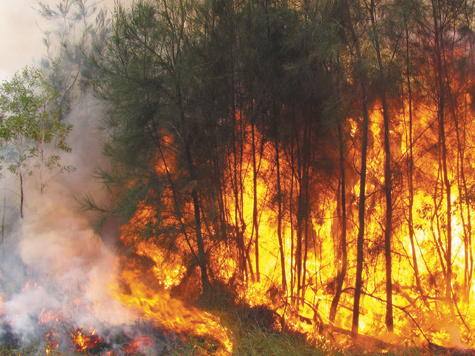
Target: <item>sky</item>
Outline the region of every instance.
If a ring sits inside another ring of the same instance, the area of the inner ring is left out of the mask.
[[[40,26],[41,18],[36,10],[38,7],[37,0],[0,0],[0,80],[6,80],[17,71],[22,69],[24,66],[38,63],[45,51],[45,47],[42,43],[42,39],[43,35]]]
[[[48,29],[48,25],[38,12],[38,0],[0,0],[0,81],[8,79],[16,72],[28,65],[33,65],[38,64],[45,53],[45,47],[42,42],[44,29]],[[114,0],[96,0],[95,3],[102,3],[112,8]],[[61,0],[42,0],[42,2],[52,5],[58,4]],[[121,0],[122,4],[130,1],[125,1]]]

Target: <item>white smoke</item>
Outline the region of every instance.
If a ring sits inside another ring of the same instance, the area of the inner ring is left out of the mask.
[[[96,129],[101,110],[99,103],[91,97],[85,97],[76,107],[67,119],[74,127],[68,140],[73,152],[64,155],[62,163],[76,167],[76,171],[69,174],[65,173],[51,177],[43,193],[40,192],[34,175],[26,178],[24,219],[18,217],[18,195],[16,177],[8,176],[3,182],[5,197],[0,222],[4,216],[2,244],[0,290],[3,300],[3,322],[11,325],[12,331],[24,341],[36,339],[41,329],[38,324],[49,312],[52,316],[61,312],[61,318],[77,327],[100,329],[104,325],[117,325],[131,322],[135,317],[110,295],[109,286],[118,278],[114,245],[107,246],[91,227],[91,214],[82,213],[77,199],[89,192],[97,200],[107,197],[98,181],[92,176],[96,167],[102,165],[101,148],[102,142],[100,132]]]

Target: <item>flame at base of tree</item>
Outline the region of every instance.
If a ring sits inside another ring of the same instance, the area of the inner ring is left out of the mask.
[[[167,291],[153,289],[138,280],[140,274],[125,270],[122,273],[122,281],[128,285],[127,289],[127,293],[122,292],[124,288],[117,288],[111,287],[115,296],[125,305],[133,310],[139,311],[144,319],[155,323],[157,327],[161,327],[179,334],[192,335],[199,337],[215,338],[222,346],[221,355],[230,354],[233,347],[233,343],[228,330],[222,326],[220,320],[216,317],[191,306],[187,306],[181,301],[171,297]]]
[[[207,265],[214,283],[224,284],[235,293],[236,302],[244,302],[251,307],[264,305],[279,314],[287,328],[305,332],[311,340],[319,337],[320,330],[331,324],[328,317],[335,292],[337,275],[341,262],[339,235],[341,230],[338,179],[330,176],[329,168],[312,167],[309,185],[312,190],[308,203],[309,209],[303,219],[298,214],[303,181],[298,179],[289,157],[280,158],[281,199],[286,205],[280,220],[282,241],[279,246],[277,224],[275,147],[256,130],[253,137],[260,146],[256,160],[259,169],[253,172],[252,145],[248,142],[242,146],[240,179],[243,183],[237,198],[233,195],[232,170],[224,172],[227,182],[224,204],[231,225],[227,227],[228,240],[214,239],[219,232],[210,227],[205,232]],[[475,324],[475,311],[470,307],[475,290],[471,283],[464,282],[466,256],[472,255],[464,241],[467,230],[467,202],[460,194],[455,170],[452,174],[452,270],[452,297],[445,296],[444,249],[447,234],[444,217],[443,197],[434,200],[434,195],[441,187],[437,155],[430,152],[430,147],[415,148],[414,157],[425,157],[418,161],[413,200],[413,235],[415,250],[411,244],[409,227],[404,217],[407,212],[407,178],[395,169],[394,176],[398,197],[393,210],[399,215],[394,221],[392,278],[395,332],[390,335],[386,333],[385,319],[386,305],[382,223],[384,219],[383,198],[384,177],[380,167],[383,160],[381,110],[376,106],[371,114],[371,153],[368,157],[367,222],[364,248],[366,261],[359,322],[360,333],[379,337],[403,344],[423,344],[429,340],[434,343],[459,347],[473,346],[470,327]],[[149,288],[150,281],[140,282],[144,274],[125,264],[122,277],[126,286],[116,289],[116,296],[128,306],[141,311],[145,318],[159,322],[173,330],[215,336],[227,350],[232,350],[230,336],[214,317],[193,309],[184,309],[182,302],[172,299],[167,291],[191,289],[192,293],[200,293],[196,267],[190,252],[197,249],[193,228],[191,205],[186,203],[186,191],[180,198],[185,208],[178,214],[173,205],[173,193],[168,187],[163,194],[160,213],[149,202],[140,204],[134,216],[123,230],[121,241],[146,262],[141,268],[148,270],[157,289]],[[355,240],[357,232],[355,203],[359,189],[358,175],[347,166],[348,260],[356,261]],[[334,326],[351,331],[352,318],[354,267],[352,261],[346,276]],[[402,112],[397,115],[400,124],[394,131],[393,149],[397,162],[408,158],[407,116]],[[426,146],[437,140],[437,132],[421,128],[414,130],[424,137]],[[431,111],[422,107],[417,112],[421,126],[431,120]],[[419,262],[418,275],[423,290],[417,290],[412,251]],[[355,140],[358,136],[358,122],[350,120],[348,132]],[[347,150],[347,160],[358,163],[358,150],[354,147]],[[153,238],[140,238],[151,231],[169,243],[170,249]],[[163,162],[158,163],[157,173],[163,174]],[[280,250],[284,251],[284,269],[281,263]],[[229,168],[236,157],[230,155]],[[250,140],[248,127],[245,136]],[[197,324],[207,325],[202,330]]]
[[[122,230],[121,241],[131,248],[131,252],[123,257],[122,268],[118,284],[109,286],[113,295],[127,307],[137,312],[145,320],[151,321],[157,326],[178,333],[200,337],[206,337],[214,339],[221,345],[222,349],[219,353],[226,354],[231,353],[233,346],[232,337],[229,330],[222,326],[220,320],[211,314],[198,309],[170,296],[170,289],[177,286],[184,278],[186,269],[183,263],[182,256],[178,253],[173,255],[156,244],[138,238],[143,230],[150,227],[151,222],[156,223],[156,215],[154,209],[145,204],[140,204],[133,218]]]

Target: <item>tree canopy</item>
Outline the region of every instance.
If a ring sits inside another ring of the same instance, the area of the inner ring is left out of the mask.
[[[112,167],[100,173],[114,200],[109,212],[122,226],[121,244],[139,261],[147,261],[159,286],[180,293],[186,289],[191,294],[207,293],[222,285],[250,304],[265,303],[290,320],[304,318],[322,326],[335,324],[351,331],[354,337],[367,330],[398,332],[429,313],[428,320],[460,325],[466,339],[470,332],[466,319],[475,317],[469,308],[473,293],[473,261],[471,193],[474,182],[473,151],[473,2],[469,0],[364,0],[241,1],[226,0],[140,0],[127,7],[117,4],[111,21],[100,20],[95,41],[81,67],[83,88],[91,88],[107,107],[103,124],[109,138],[104,149]],[[417,326],[430,332],[431,322],[419,321]]]

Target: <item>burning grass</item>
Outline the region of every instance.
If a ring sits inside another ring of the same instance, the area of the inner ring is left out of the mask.
[[[137,322],[128,333],[119,327],[107,329],[97,333],[93,330],[73,328],[66,322],[52,325],[50,320],[43,328],[44,337],[40,340],[33,340],[28,343],[18,341],[13,333],[4,330],[0,356],[52,355],[63,356],[69,355],[112,356],[136,355],[143,356],[155,355],[172,356],[195,356],[218,355],[251,356],[255,355],[332,356],[382,355],[403,356],[452,355],[463,356],[474,355],[473,350],[462,350],[428,347],[413,347],[388,344],[371,338],[362,338],[360,344],[355,344],[350,336],[338,330],[322,329],[310,334],[293,330],[286,326],[281,317],[266,306],[251,306],[244,304],[233,304],[231,294],[221,293],[221,299],[202,297],[192,305],[179,301],[181,307],[187,306],[189,312],[205,315],[212,320],[220,320],[220,330],[226,330],[232,342],[232,348],[228,349],[226,344],[216,334],[200,332],[200,328],[206,325],[206,320],[195,321],[195,330],[189,329],[179,332],[171,330],[157,322],[149,321]]]
[[[285,356],[291,355],[296,356],[355,356],[359,355],[384,356],[390,355],[395,356],[425,356],[434,355],[434,352],[423,348],[403,347],[392,350],[353,346],[343,349],[322,338],[317,341],[309,342],[303,335],[296,333],[280,332],[248,326],[246,322],[235,318],[235,312],[233,316],[228,313],[230,324],[236,336],[234,349],[230,355],[239,356],[280,355]],[[132,355],[147,356],[152,355],[175,356],[195,356],[220,355],[220,345],[210,338],[197,337],[192,335],[181,335],[179,339],[169,342],[168,347],[159,353],[155,351],[141,352],[125,348],[120,352],[112,352],[102,348],[82,351],[74,350],[60,351],[54,350],[48,355],[65,356],[95,355],[106,356]],[[25,348],[18,349],[7,346],[0,347],[0,356],[21,356],[38,355],[38,345],[31,345]],[[460,355],[455,353],[446,353],[440,352],[436,355]],[[152,334],[149,339],[154,342]]]

